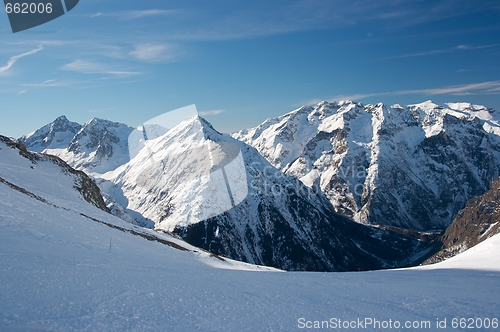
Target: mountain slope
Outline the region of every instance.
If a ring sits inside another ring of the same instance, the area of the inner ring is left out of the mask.
[[[473,247],[500,232],[500,177],[492,183],[491,189],[484,194],[468,201],[464,209],[460,211],[454,220],[446,230],[441,239],[443,244],[440,251],[426,261],[427,264],[439,262],[463,252],[468,249]]]
[[[59,158],[54,156],[30,152],[25,147],[21,142],[4,136],[0,136],[0,181],[4,184],[21,192],[30,193],[30,195],[46,202],[61,206],[66,206],[65,200],[73,201],[84,200],[104,211],[109,212],[101,195],[99,187],[82,171],[75,170]]]
[[[256,128],[240,131],[232,136],[253,146],[277,168],[299,179],[309,187],[323,192],[331,202],[337,212],[361,223],[394,226],[423,231],[445,229],[467,200],[488,190],[491,182],[499,175],[500,157],[500,119],[496,112],[483,106],[459,103],[442,106],[429,102],[404,107],[399,105],[389,107],[383,104],[369,105],[346,101],[338,103],[322,102],[313,107],[306,106],[278,118],[267,120]]]

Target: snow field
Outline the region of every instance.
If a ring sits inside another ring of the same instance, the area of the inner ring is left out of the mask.
[[[431,267],[358,273],[275,273],[237,270],[249,266],[233,265],[233,270],[214,268],[214,264],[224,264],[220,260],[198,253],[183,251],[106,226],[81,216],[79,211],[106,222],[126,225],[122,221],[96,209],[82,201],[78,211],[62,209],[40,202],[0,184],[0,331],[234,331],[299,331],[299,319],[313,322],[333,319],[350,320],[373,318],[383,321],[430,321],[435,325],[437,319],[447,318],[449,324],[453,317],[499,317],[500,266],[489,264],[485,270],[468,268],[468,264],[494,252],[498,253],[500,238],[495,236],[482,244],[469,258],[450,267],[443,263]]]

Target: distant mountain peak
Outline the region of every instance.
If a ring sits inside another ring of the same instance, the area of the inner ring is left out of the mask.
[[[57,118],[52,122],[44,126],[33,133],[19,138],[26,146],[28,150],[39,152],[44,152],[59,156],[75,168],[93,172],[105,172],[114,169],[128,160],[128,151],[127,138],[133,128],[120,123],[102,119],[94,118],[88,121],[83,125],[70,121],[63,115]]]
[[[20,139],[29,150],[40,152],[46,149],[52,149],[63,148],[69,144],[73,136],[81,129],[81,125],[75,122],[70,121],[63,115],[58,117],[52,122],[46,125],[32,133],[21,137]]]
[[[59,122],[69,122],[69,121],[65,115],[62,115],[58,117],[54,120],[54,123]]]

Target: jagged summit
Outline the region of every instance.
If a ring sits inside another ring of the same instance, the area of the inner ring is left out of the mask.
[[[70,122],[65,115],[60,115],[62,116],[57,117],[54,121],[53,123],[65,123]]]
[[[75,134],[81,129],[81,125],[75,122],[70,121],[63,115],[57,118],[52,122],[46,125],[32,133],[21,137],[20,139],[30,151],[41,152],[46,149],[52,149],[65,148],[69,143]]]
[[[85,171],[101,173],[114,169],[129,160],[127,139],[133,128],[123,124],[106,120],[95,118],[88,121],[83,125],[69,121],[64,115],[59,117],[54,121],[31,134],[19,138],[29,150],[52,154],[60,157],[74,167]]]

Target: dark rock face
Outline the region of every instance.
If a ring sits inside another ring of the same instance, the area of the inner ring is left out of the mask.
[[[343,232],[342,228],[335,225],[335,218],[329,218],[308,202],[299,197],[291,197],[291,203],[296,205],[285,207],[287,211],[278,208],[272,201],[264,200],[258,204],[258,216],[251,217],[251,222],[244,222],[239,225],[235,225],[233,216],[243,214],[252,203],[244,202],[238,207],[221,215],[187,227],[178,227],[173,231],[183,237],[186,241],[219,255],[224,255],[234,259],[257,264],[271,266],[286,270],[311,271],[352,271],[374,269],[379,268],[382,264],[378,259],[361,251]]]
[[[76,153],[88,150],[95,150],[98,157],[103,158],[108,158],[112,157],[113,153],[112,145],[120,142],[120,138],[116,135],[109,131],[109,128],[117,128],[123,125],[121,124],[105,120],[95,119],[84,125],[84,130],[79,131],[74,137],[68,146],[68,150]]]
[[[454,220],[446,230],[441,239],[442,245],[440,251],[424,262],[426,264],[437,263],[460,253],[472,247],[496,234],[500,233],[500,177],[491,184],[491,189],[484,194],[468,201],[464,209],[459,212]]]
[[[436,236],[431,234],[428,238],[424,238],[417,232],[405,235],[403,231],[380,229],[358,224],[338,215],[332,214],[328,216],[319,213],[305,202],[298,203],[297,209],[307,208],[300,216],[295,216],[301,223],[302,227],[298,230],[283,216],[282,212],[271,205],[259,204],[260,213],[257,222],[247,223],[240,227],[235,225],[233,215],[241,213],[234,210],[244,210],[245,202],[241,206],[220,216],[186,227],[177,227],[173,232],[183,237],[189,243],[209,251],[215,254],[250,263],[269,266],[292,271],[362,271],[418,265],[438,249],[440,243],[436,241]]]
[[[498,176],[498,159],[500,145],[496,142],[491,140],[478,124],[473,124],[465,122],[457,124],[458,128],[448,125],[448,119],[453,117],[445,117],[444,131],[434,136],[426,138],[412,151],[408,151],[409,158],[394,159],[380,158],[378,179],[379,185],[374,191],[371,197],[369,222],[376,224],[386,224],[421,230],[442,230],[450,223],[468,199],[481,194],[488,190],[493,179]],[[415,161],[421,161],[421,163],[412,162],[411,158]]]

